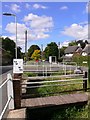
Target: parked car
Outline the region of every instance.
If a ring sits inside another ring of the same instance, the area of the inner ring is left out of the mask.
[[[75,74],[82,74],[83,73],[83,69],[82,71],[81,67],[78,66],[74,71]]]

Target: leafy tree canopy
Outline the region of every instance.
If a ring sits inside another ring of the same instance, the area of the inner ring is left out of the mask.
[[[44,53],[45,51],[45,58],[48,59],[50,55],[51,56],[56,56],[58,59],[58,47],[56,43],[55,42],[51,42],[51,43],[47,45],[47,48],[46,46]]]
[[[69,44],[69,46],[74,46],[79,44],[75,41],[71,41]]]
[[[82,49],[84,48],[87,43],[88,45],[88,41],[86,39],[84,43],[83,40],[78,40],[77,43],[79,43]]]
[[[40,52],[41,54],[40,50],[35,50],[32,55],[31,58],[35,60],[39,60],[41,56]]]
[[[2,38],[2,48],[5,49],[9,54],[10,52],[11,58],[11,59],[15,58],[15,46],[16,46],[14,41],[7,37],[5,38],[6,39]],[[21,47],[17,47],[17,57],[20,58],[21,58]]]
[[[63,57],[61,56],[65,55],[65,49],[68,47],[62,46],[60,49],[60,57]]]
[[[29,47],[31,48],[28,49],[28,55],[30,58],[35,50],[40,50],[39,46],[37,45],[33,45]]]

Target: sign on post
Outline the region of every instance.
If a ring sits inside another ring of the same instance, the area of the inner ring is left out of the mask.
[[[13,73],[23,73],[23,59],[13,59]]]

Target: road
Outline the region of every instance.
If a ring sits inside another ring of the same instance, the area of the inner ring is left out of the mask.
[[[54,71],[67,70],[71,70],[69,71],[74,70],[78,67],[77,66],[71,65],[66,65],[58,64],[60,65],[56,64],[50,64],[52,65],[48,64],[43,64],[45,65],[24,65],[24,71],[28,71],[29,73],[29,71],[34,72],[40,71],[38,72],[43,71]],[[89,70],[85,67],[82,67],[80,68],[84,71],[85,71]]]
[[[34,71],[32,72],[37,71],[44,71],[42,70],[47,71],[54,71],[67,70],[75,70],[76,68],[76,66],[69,65],[65,65],[59,64],[60,65],[56,64],[50,64],[52,65],[48,64],[43,64],[45,65],[24,65],[24,70]],[[8,71],[13,69],[13,65],[9,65],[11,66],[0,66],[0,75],[4,73],[8,72]],[[86,71],[89,69],[85,67],[80,67],[82,68],[82,70]]]
[[[13,69],[13,66],[11,65],[9,66],[0,66],[0,75],[5,73],[8,72],[8,71]]]

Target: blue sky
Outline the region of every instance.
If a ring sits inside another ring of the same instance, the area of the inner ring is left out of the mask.
[[[3,2],[2,5],[2,11],[3,13],[6,12],[15,14],[17,17],[17,33],[18,47],[19,45],[22,49],[23,52],[24,50],[25,37],[24,33],[26,29],[28,32],[28,49],[32,44],[36,44],[40,46],[40,48],[42,43],[44,47],[45,48],[47,44],[51,42],[56,42],[58,45],[58,42],[60,42],[62,47],[62,45],[66,46],[67,45],[69,41],[81,39],[87,39],[88,31],[87,33],[88,28],[87,24],[88,20],[88,16],[87,3],[85,2],[44,2]],[[14,40],[15,42],[15,17],[13,16],[2,16],[2,36],[6,37],[7,36]]]

